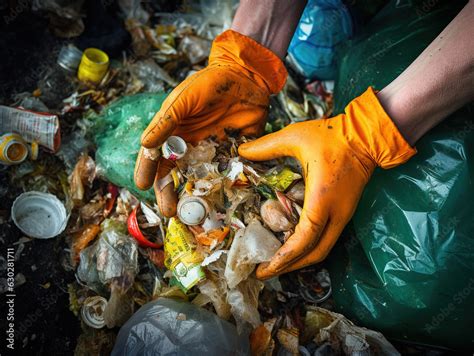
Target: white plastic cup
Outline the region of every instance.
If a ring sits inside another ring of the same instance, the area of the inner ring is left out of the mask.
[[[183,157],[187,150],[187,146],[185,141],[181,137],[177,136],[171,136],[163,143],[162,148],[163,157],[169,160],[175,161]]]
[[[42,239],[48,239],[59,235],[65,230],[68,218],[64,205],[57,197],[51,194],[33,191],[20,194],[14,202],[11,209],[11,216],[16,226],[25,234],[30,237]]]

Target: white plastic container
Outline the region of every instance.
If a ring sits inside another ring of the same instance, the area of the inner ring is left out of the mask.
[[[170,160],[175,161],[183,157],[187,150],[187,146],[185,141],[181,137],[177,136],[170,136],[164,143],[162,146],[163,157]]]
[[[64,205],[57,197],[51,194],[33,191],[20,194],[14,202],[11,209],[11,216],[16,226],[24,233],[28,236],[41,239],[53,238],[63,232],[66,227],[68,218]]]

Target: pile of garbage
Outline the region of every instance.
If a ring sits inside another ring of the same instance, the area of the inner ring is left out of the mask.
[[[124,52],[121,60],[112,59],[101,49],[89,48],[82,51],[70,44],[64,45],[59,52],[56,66],[47,70],[34,91],[18,94],[9,106],[0,106],[0,159],[12,185],[25,191],[13,202],[11,219],[26,236],[39,239],[65,239],[69,258],[62,262],[64,269],[76,275],[76,282],[69,284],[70,310],[81,320],[84,333],[89,334],[94,329],[123,327],[115,347],[126,349],[138,341],[129,339],[131,330],[148,308],[177,321],[176,328],[166,331],[170,339],[193,314],[210,327],[227,319],[224,336],[237,340],[243,352],[270,354],[277,352],[296,354],[374,352],[397,353],[380,333],[357,327],[341,315],[332,312],[330,275],[323,265],[314,266],[263,282],[256,279],[254,269],[260,263],[268,261],[292,233],[298,221],[304,199],[304,183],[298,162],[286,159],[258,163],[246,161],[237,155],[238,145],[253,138],[232,138],[219,143],[210,138],[194,146],[187,144],[171,173],[172,183],[179,200],[176,216],[168,219],[161,215],[149,192],[140,194],[133,185],[133,157],[137,155],[139,135],[133,130],[142,130],[159,107],[159,101],[182,80],[205,66],[212,39],[230,21],[222,20],[220,24],[196,21],[196,16],[157,13],[158,22],[152,24],[144,9],[126,17],[124,24],[132,39],[132,51]],[[290,76],[282,92],[272,98],[266,132],[273,132],[291,123],[330,116],[332,109],[332,82],[316,81],[302,84],[301,78]],[[108,135],[129,151],[126,161],[115,161],[112,154],[104,153]],[[150,110],[142,115],[128,115],[130,108],[145,107]],[[90,352],[81,336],[76,349],[77,354]],[[120,121],[106,119],[118,113],[125,113]],[[151,105],[133,105],[135,99],[147,101]],[[131,140],[131,146],[124,145],[120,134]]]

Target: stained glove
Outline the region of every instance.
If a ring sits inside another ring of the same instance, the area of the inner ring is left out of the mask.
[[[245,158],[257,161],[268,160],[285,156],[295,157],[301,163],[305,181],[305,198],[302,212],[294,233],[277,252],[270,262],[259,265],[257,269],[257,278],[265,279],[322,261],[330,251],[353,214],[362,192],[376,166],[387,169],[402,164],[415,154],[416,150],[407,143],[380,104],[371,87],[365,93],[351,102],[345,109],[345,113],[329,119],[316,120],[293,124],[281,130],[240,146],[239,154]]]
[[[175,204],[165,204],[172,191],[169,187],[170,178],[164,180],[172,167],[169,163],[159,164],[161,160],[156,151],[170,135],[177,135],[194,144],[213,135],[222,140],[229,131],[237,131],[244,135],[257,135],[263,130],[267,113],[270,95],[281,90],[286,80],[287,72],[281,60],[272,52],[252,39],[229,29],[217,37],[213,43],[209,59],[209,66],[189,77],[174,89],[164,102],[161,108],[142,135],[142,148],[137,159],[134,176],[137,187],[144,190],[149,189],[155,180],[154,187],[160,209],[165,216],[173,216],[176,212]],[[162,194],[165,189],[170,194]]]

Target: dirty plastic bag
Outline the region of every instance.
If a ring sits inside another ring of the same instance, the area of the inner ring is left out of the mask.
[[[392,346],[381,333],[355,325],[343,315],[332,312],[326,309],[313,306],[309,306],[306,315],[305,319],[304,338],[313,338],[318,345],[329,343],[331,350],[331,354],[358,355],[369,355],[373,354],[380,355],[400,355],[398,351]]]
[[[330,258],[330,271],[337,310],[358,323],[382,332],[385,336],[419,343],[470,350],[474,348],[472,335],[474,295],[474,205],[474,137],[473,104],[453,114],[419,140],[416,145],[418,153],[404,165],[388,170],[376,170],[364,191],[353,219],[355,233],[339,241]],[[405,2],[404,6],[393,0],[372,21],[341,57],[341,65],[335,91],[335,112],[341,112],[346,104],[370,85],[380,90],[405,69],[442,30],[460,10],[465,2],[438,1],[427,10],[424,1]]]
[[[153,189],[146,191],[139,190],[135,185],[133,177],[135,162],[140,146],[140,140],[142,133],[161,106],[167,95],[163,93],[156,93],[152,94],[141,94],[125,97],[111,104],[98,116],[92,119],[94,123],[92,131],[95,136],[95,141],[97,145],[96,158],[98,173],[117,186],[126,188],[140,199],[151,202],[155,201]]]
[[[297,70],[301,74],[307,78],[312,79],[330,80],[335,78],[336,74],[336,47],[352,36],[353,30],[352,20],[349,11],[341,0],[309,0],[306,6],[289,46],[288,53],[288,58],[290,62]]]
[[[264,283],[252,277],[250,277],[242,282],[234,289],[229,290],[227,294],[227,301],[231,308],[231,312],[236,320],[238,329],[239,331],[243,330],[243,324],[246,322],[250,323],[254,328],[261,324],[260,314],[258,308],[259,293],[264,288]]]
[[[96,292],[100,293],[107,289],[104,287],[113,281],[117,289],[126,292],[133,285],[138,269],[138,251],[136,242],[127,233],[127,228],[124,223],[110,219],[106,219],[101,225],[102,231],[97,242],[81,251],[80,256],[80,263],[77,271],[77,275],[80,280],[85,283]]]
[[[196,356],[201,355],[205,356],[216,355],[249,355],[248,335],[238,335],[235,326],[210,312],[193,304],[165,298],[160,298],[142,306],[119,331],[116,343],[112,352],[112,356],[127,355],[192,355]]]
[[[246,279],[252,272],[258,263],[269,261],[280,247],[281,243],[270,231],[264,228],[258,220],[252,220],[245,229],[238,230],[235,236],[228,254],[226,266],[224,274],[229,288],[234,288],[242,281]]]

